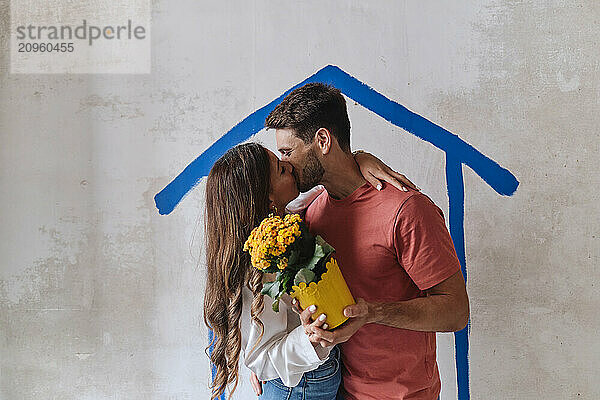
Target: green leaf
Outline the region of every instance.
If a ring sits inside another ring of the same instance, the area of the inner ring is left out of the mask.
[[[293,270],[287,270],[283,275],[283,277],[281,281],[282,285],[282,292],[287,293],[291,292],[292,288],[291,280],[292,281],[295,274]]]
[[[313,258],[318,258],[318,259],[322,258],[325,254],[324,248],[319,244],[317,243],[315,246],[315,250],[313,256]]]
[[[301,282],[306,282],[304,283],[309,284],[313,280],[315,276],[314,272],[307,268],[303,268],[299,270],[294,279],[294,285],[298,286]]]
[[[273,311],[278,312],[279,312],[279,300],[280,302],[279,298],[277,299],[273,302],[272,307]]]
[[[321,259],[321,258],[325,256],[325,252],[323,250],[322,246],[316,243],[314,253],[311,259],[307,262],[306,266],[309,270],[313,270],[314,268]]]
[[[300,256],[300,252],[296,250],[292,250],[289,257],[288,261],[288,265],[293,265],[298,262],[299,256]]]
[[[301,260],[311,257],[314,251],[315,240],[306,229],[306,237],[304,231],[302,234],[302,238],[303,238],[299,244],[300,256]]]
[[[280,292],[280,282],[278,281],[274,281],[272,282],[267,282],[263,283],[263,287],[261,291],[261,294],[270,296],[270,297],[275,299],[279,294]]]
[[[325,254],[331,253],[335,251],[335,249],[330,245],[319,235],[317,235],[315,239],[317,244],[318,244],[322,247]]]

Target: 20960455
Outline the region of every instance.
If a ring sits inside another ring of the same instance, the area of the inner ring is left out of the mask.
[[[48,53],[52,52],[63,53],[69,52],[69,53],[74,51],[74,45],[72,42],[52,43],[51,42],[45,43],[46,42],[38,43],[36,42],[32,43],[29,42],[25,43],[19,43],[18,48],[18,52],[33,52]]]

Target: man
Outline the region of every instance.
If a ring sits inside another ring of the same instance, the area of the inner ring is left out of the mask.
[[[344,398],[350,400],[378,399],[436,399],[440,391],[440,382],[436,359],[436,345],[435,332],[459,331],[466,326],[469,314],[469,305],[463,276],[442,212],[426,195],[414,190],[401,191],[388,184],[381,190],[375,189],[362,177],[350,150],[350,125],[344,98],[338,89],[319,83],[310,83],[291,92],[267,117],[265,126],[276,130],[277,146],[283,160],[292,163],[300,191],[305,191],[320,183],[327,189],[307,208],[306,219],[310,230],[319,234],[336,249],[336,257],[357,304],[346,308],[344,312],[350,319],[338,329],[327,331],[308,323],[308,311],[302,312],[304,325],[312,330],[311,340],[318,340],[323,347],[340,344],[344,366],[343,376]]]

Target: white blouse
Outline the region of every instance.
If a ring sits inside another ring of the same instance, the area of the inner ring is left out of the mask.
[[[288,387],[295,387],[302,378],[303,373],[316,369],[320,365],[328,358],[331,347],[324,348],[319,346],[315,349],[308,338],[297,314],[292,310],[289,295],[281,298],[278,314],[272,310],[273,299],[264,295],[264,310],[259,316],[264,326],[264,332],[260,341],[252,350],[260,335],[260,327],[251,319],[250,308],[253,298],[252,292],[244,287],[243,294],[243,307],[241,319],[242,347],[244,364],[255,373],[260,381],[264,381],[279,378]]]
[[[260,381],[270,380],[280,378],[286,387],[294,387],[299,383],[304,373],[315,369],[328,358],[331,347],[313,347],[306,334],[298,316],[291,307],[291,298],[287,295],[282,296],[277,313],[272,310],[273,299],[268,296],[264,296],[264,311],[258,316],[264,326],[264,332],[260,341],[256,344],[260,336],[260,327],[251,320],[250,310],[253,297],[252,292],[244,286],[243,293],[243,306],[241,319],[242,349],[244,364],[255,373]],[[303,193],[285,209],[289,212],[298,212],[305,208],[324,190],[323,186],[318,186],[305,193]]]
[[[322,193],[325,189],[323,185],[317,185],[308,191],[304,193],[300,193],[298,197],[289,203],[286,207],[286,212],[291,213],[298,213],[308,207],[317,196]]]

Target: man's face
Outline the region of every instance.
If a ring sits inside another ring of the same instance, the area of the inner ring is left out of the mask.
[[[290,163],[294,168],[294,174],[299,191],[305,192],[320,183],[325,172],[314,148],[315,141],[311,144],[307,144],[301,139],[295,136],[292,129],[277,129],[276,134],[277,148],[281,155],[281,159]]]

